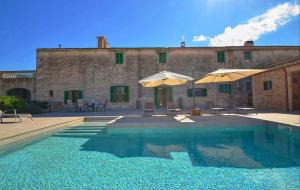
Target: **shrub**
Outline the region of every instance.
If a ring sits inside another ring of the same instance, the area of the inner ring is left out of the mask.
[[[26,105],[27,113],[36,114],[43,113],[43,109],[34,103],[30,102],[27,102]]]
[[[48,110],[48,102],[46,101],[33,101],[31,102],[42,109],[46,110],[47,108]]]
[[[2,111],[6,111],[6,110],[11,113],[12,113],[14,108],[15,109],[20,113],[25,112],[27,111],[26,106],[26,105],[25,101],[21,98],[14,96],[0,96],[0,108]]]
[[[36,101],[32,102],[27,102],[23,99],[19,97],[13,96],[0,96],[0,108],[2,111],[6,111],[6,113],[13,113],[13,109],[17,109],[17,113],[28,113],[35,114],[42,113],[44,108],[44,110],[48,108],[48,103],[46,102],[40,102]]]

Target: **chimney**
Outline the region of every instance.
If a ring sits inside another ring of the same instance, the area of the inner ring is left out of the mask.
[[[185,47],[185,43],[184,36],[182,36],[181,44],[181,48],[184,48]]]
[[[101,36],[97,37],[98,44],[98,48],[108,48],[108,43],[106,41],[105,36]]]
[[[248,41],[244,42],[244,46],[249,47],[250,46],[254,46],[254,41],[250,40],[252,41]]]
[[[181,48],[184,48],[185,46],[185,42],[183,40],[181,43]]]

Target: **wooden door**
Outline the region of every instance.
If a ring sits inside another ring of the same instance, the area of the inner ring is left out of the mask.
[[[173,91],[172,87],[155,87],[154,90],[154,99],[155,107],[159,108],[164,107],[166,107],[167,103],[168,102],[172,102],[173,100]]]
[[[300,110],[300,72],[294,72],[296,73],[292,73],[291,78],[292,76],[292,98],[293,110]]]

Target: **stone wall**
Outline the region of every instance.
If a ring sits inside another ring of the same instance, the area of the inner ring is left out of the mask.
[[[5,96],[7,91],[16,88],[23,88],[29,90],[31,93],[31,99],[33,100],[35,97],[35,82],[34,71],[4,71],[0,72],[0,96]],[[27,75],[30,74],[30,76]]]
[[[259,74],[253,76],[253,93],[254,91],[253,98],[253,103],[256,108],[272,110],[277,111],[287,111],[287,103],[286,98],[287,100],[286,94],[287,96],[286,89],[286,77],[285,73],[284,68],[280,69],[274,70],[267,72],[266,72]],[[270,90],[264,90],[264,86],[263,86],[265,81],[272,81],[272,89]]]
[[[41,100],[63,102],[64,90],[83,90],[84,99],[89,100],[103,101],[104,98],[110,98],[110,86],[117,85],[129,85],[130,99],[129,103],[110,103],[109,107],[128,108],[135,108],[137,99],[141,102],[141,106],[145,101],[153,101],[154,92],[152,88],[143,88],[137,81],[163,70],[167,70],[197,78],[199,78],[205,74],[220,68],[255,68],[267,64],[274,64],[283,59],[289,59],[297,56],[299,52],[299,47],[255,47],[193,48],[112,48],[102,49],[98,48],[72,49],[37,49],[37,56],[36,99]],[[195,87],[208,87],[208,97],[196,97],[196,104],[198,105],[210,101],[217,105],[225,106],[235,104],[246,104],[248,99],[246,89],[239,86],[245,86],[242,81],[238,86],[237,82],[232,83],[232,94],[222,94],[218,93],[218,85],[214,84],[197,86]],[[173,88],[174,101],[177,102],[179,98],[182,98],[184,107],[191,107],[193,103],[193,98],[187,97],[187,89],[193,86],[191,82],[187,84]],[[115,64],[115,52],[124,52],[124,64]],[[161,50],[167,52],[167,63],[163,64],[159,63],[158,54]],[[216,53],[220,50],[225,51],[225,63],[218,63]],[[244,52],[245,48],[250,49],[252,53],[252,61],[244,60]],[[54,91],[54,97],[50,99],[49,94],[50,89]]]
[[[276,111],[291,111],[295,110],[293,101],[297,101],[295,95],[300,91],[300,86],[297,88],[293,88],[293,84],[292,75],[296,73],[300,73],[300,57],[284,64],[278,65],[269,69],[268,71],[254,75],[253,78],[253,90],[254,94],[253,99],[255,106],[262,109],[270,109]],[[266,90],[268,91],[263,90],[263,81],[272,81],[272,90]],[[295,82],[298,83],[298,81]]]

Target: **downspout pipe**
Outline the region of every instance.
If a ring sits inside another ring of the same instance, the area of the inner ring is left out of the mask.
[[[289,96],[288,91],[288,74],[286,69],[284,67],[283,70],[285,74],[285,83],[286,89],[285,87],[286,95],[286,105],[287,103],[286,108],[288,112],[292,110],[289,109],[289,98],[288,94]]]

